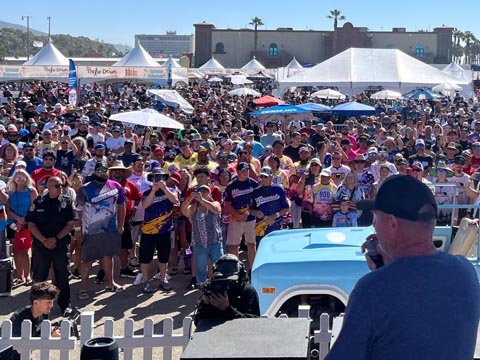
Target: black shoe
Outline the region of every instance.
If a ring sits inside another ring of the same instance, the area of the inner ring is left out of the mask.
[[[63,315],[63,317],[70,319],[74,319],[78,317],[80,314],[79,310],[75,307],[73,307],[70,305],[69,305],[62,311]]]
[[[74,269],[71,273],[71,278],[77,279],[81,279],[81,275],[78,269]]]
[[[123,278],[136,278],[137,272],[134,271],[127,267],[128,268],[122,269],[120,271],[120,277]]]
[[[97,274],[96,279],[94,281],[95,284],[103,284],[105,280],[105,273],[103,269],[100,269]]]
[[[194,290],[192,289],[196,289],[198,288],[197,283],[197,279],[196,277],[192,277],[188,285],[187,284],[187,289]]]

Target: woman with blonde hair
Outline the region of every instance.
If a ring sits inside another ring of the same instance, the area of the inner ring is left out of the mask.
[[[31,246],[31,241],[15,241],[15,233],[26,229],[25,217],[30,208],[33,201],[37,198],[38,194],[33,180],[27,172],[23,169],[19,169],[14,172],[7,185],[9,197],[9,200],[6,205],[7,218],[7,237],[13,245],[14,255],[14,260],[17,273],[17,284],[25,283],[27,285],[31,285],[32,281],[30,275],[30,271],[31,261],[29,253]]]

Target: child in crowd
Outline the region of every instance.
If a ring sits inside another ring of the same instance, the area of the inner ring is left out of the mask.
[[[339,205],[340,210],[334,214],[332,226],[335,227],[357,227],[357,216],[356,212],[350,209],[350,199],[347,197],[345,197],[340,200]]]

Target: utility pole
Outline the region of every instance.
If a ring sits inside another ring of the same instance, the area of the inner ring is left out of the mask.
[[[26,47],[27,53],[27,62],[29,59],[29,52],[30,48],[29,41],[30,41],[29,36],[29,21],[31,16],[22,16],[22,22],[25,18],[27,21],[27,40],[26,38],[27,43]]]
[[[50,29],[51,21],[51,17],[49,16],[47,17],[48,23],[48,40],[46,41],[50,42],[50,37],[51,31],[50,32],[51,27]]]

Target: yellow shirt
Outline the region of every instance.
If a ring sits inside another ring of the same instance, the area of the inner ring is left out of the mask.
[[[187,166],[191,166],[193,167],[198,161],[198,153],[193,153],[188,159],[184,158],[185,157],[181,154],[177,155],[174,160],[175,163],[179,165],[181,169],[185,168]]]

